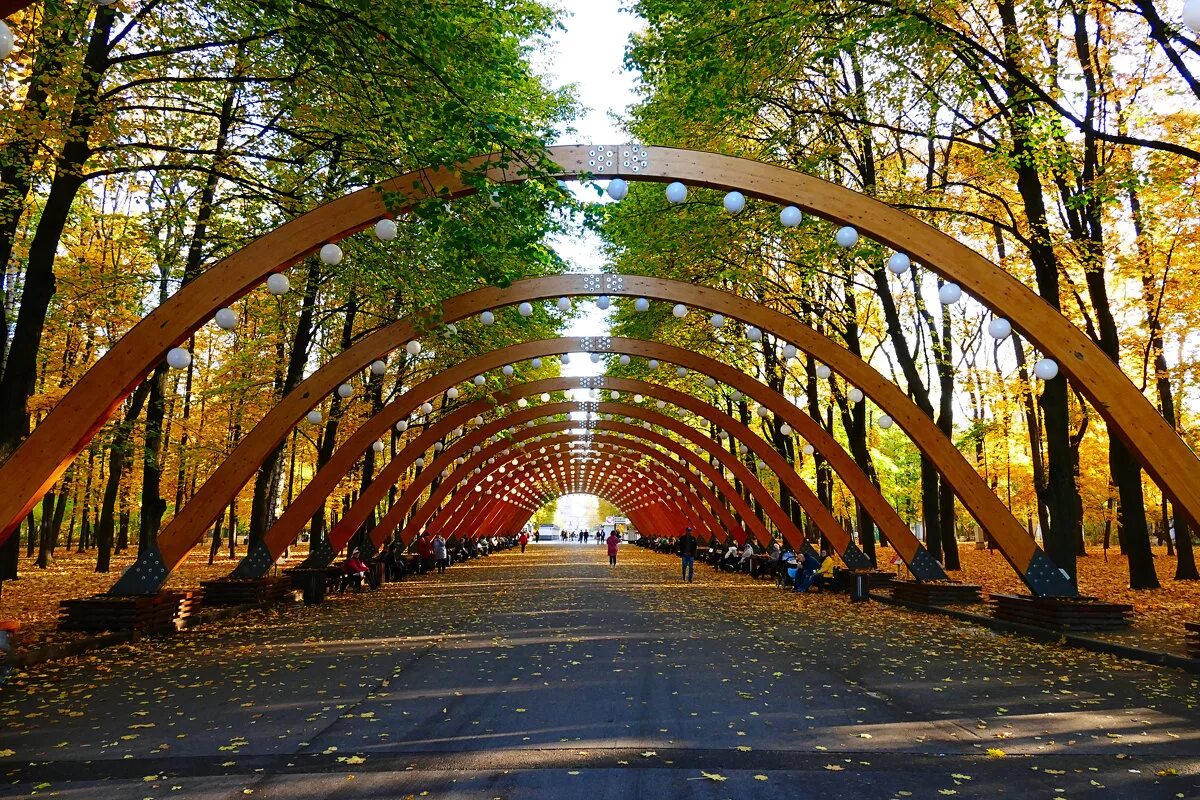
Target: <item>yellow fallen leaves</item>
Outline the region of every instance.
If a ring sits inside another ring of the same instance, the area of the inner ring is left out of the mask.
[[[753,776],[755,781],[766,781],[769,779],[767,775],[761,774],[757,774]]]
[[[717,782],[724,782],[727,780],[726,776],[721,775],[716,773],[711,773],[703,771],[701,773],[702,778],[705,779]]]
[[[990,758],[1002,758],[1006,756],[1006,752],[1002,749],[998,748],[988,748],[986,751],[986,755]]]
[[[15,755],[15,751],[11,749],[0,749],[0,757],[10,757]]]
[[[366,758],[358,755],[354,755],[350,756],[341,756],[337,758],[338,762],[344,763],[352,765],[357,765],[365,763]]]
[[[824,766],[824,770],[833,771],[842,771],[845,769],[843,766],[835,764],[828,764]]]
[[[753,749],[749,746],[741,745],[736,747],[736,750],[740,752],[749,752]]]

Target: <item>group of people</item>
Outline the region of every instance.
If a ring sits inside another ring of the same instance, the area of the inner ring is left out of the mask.
[[[416,559],[411,562],[406,555],[406,546],[397,538],[383,548],[373,561],[382,566],[382,570],[373,570],[358,548],[354,548],[342,563],[335,584],[330,584],[335,591],[344,592],[351,589],[359,593],[366,588],[378,588],[382,580],[399,581],[411,572],[422,574],[435,571],[443,574],[453,561],[461,561],[487,554],[519,543],[523,552],[530,537],[524,533],[518,538],[459,538],[452,544],[439,532],[421,535],[414,544]]]
[[[803,593],[814,586],[819,589],[832,588],[834,578],[835,562],[831,554],[819,555],[810,550],[806,551],[799,556],[791,550],[785,550],[778,542],[773,541],[764,559],[755,560],[756,553],[753,545],[748,541],[741,547],[731,541],[722,556],[714,541],[710,549],[714,568],[748,573],[753,577],[770,576],[776,579],[777,585],[784,586],[790,582],[795,591]],[[681,579],[687,582],[693,582],[695,560],[700,546],[690,526],[677,541],[676,550],[681,559]]]
[[[587,543],[593,535],[589,529],[584,528],[577,531],[563,529],[560,534],[562,541],[578,541],[582,543]],[[596,541],[599,543],[606,541],[599,531],[595,534]]]

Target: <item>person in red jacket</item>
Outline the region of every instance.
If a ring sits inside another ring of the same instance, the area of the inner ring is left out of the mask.
[[[433,551],[431,537],[425,535],[421,535],[418,540],[419,570],[422,574],[428,571],[432,567]]]
[[[362,582],[368,571],[366,563],[361,559],[359,550],[355,549],[343,564],[343,580],[339,591],[343,592],[352,583],[356,592],[362,592]]]
[[[522,532],[519,538],[519,541],[521,553],[524,553],[529,539],[528,533]]]
[[[614,529],[606,540],[610,566],[615,566],[617,562],[617,555],[620,538]]]

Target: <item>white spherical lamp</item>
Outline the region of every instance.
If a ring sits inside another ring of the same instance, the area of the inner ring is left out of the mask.
[[[378,220],[374,227],[374,231],[377,238],[382,241],[389,241],[394,239],[397,235],[398,230],[397,225],[392,219],[385,219]]]
[[[659,409],[665,409],[667,403],[663,400],[657,400],[656,403],[656,407]]]
[[[432,404],[427,401],[420,405],[419,409],[422,414],[426,415],[430,414],[433,410]]]
[[[716,329],[722,328],[724,325],[726,320],[724,316],[718,313],[711,316],[709,321],[711,326]]]
[[[514,373],[514,369],[512,365],[504,365],[501,370],[503,375],[506,377],[512,377]]]
[[[372,444],[372,448],[375,453],[379,454],[384,452],[386,445],[381,441],[377,441]]]
[[[810,444],[806,444],[802,449],[802,451],[805,455],[810,456],[814,454],[815,448]]]
[[[191,354],[184,348],[175,347],[168,351],[166,358],[167,363],[171,368],[178,369],[186,368],[191,362]]]
[[[473,378],[473,382],[475,386],[482,386],[486,383],[486,378],[482,375],[478,375]]]
[[[537,369],[541,368],[542,364],[542,359],[537,357],[531,359],[530,364],[532,368]]]
[[[518,399],[517,404],[519,408],[524,408],[529,404],[526,398],[523,397]]]
[[[481,313],[480,316],[480,322],[485,326],[490,326],[494,324],[495,320],[495,314],[489,310]]]
[[[939,299],[943,305],[951,305],[959,301],[962,295],[962,289],[955,283],[947,283],[940,287],[938,293]]]
[[[780,428],[780,434],[786,437],[792,435],[793,431],[790,425],[784,423]]]
[[[370,371],[373,376],[381,376],[386,373],[387,366],[385,362],[381,360],[374,360],[370,366]]]
[[[684,304],[680,303],[674,306],[672,310],[673,316],[679,319],[686,317],[688,310]]]
[[[9,26],[2,20],[0,20],[0,58],[8,58],[15,48],[15,38]]]
[[[635,403],[639,403],[643,402],[644,398],[643,395],[639,394],[635,394],[633,400],[634,398]]]
[[[343,399],[347,399],[351,397],[354,392],[352,384],[344,383],[339,386],[337,390],[338,396]]]
[[[408,422],[405,420],[401,420],[396,423],[394,427],[397,432],[401,433],[405,432],[408,428]]]
[[[726,194],[723,200],[723,206],[727,212],[735,215],[740,213],[745,208],[746,202],[745,196],[740,191],[731,191]]]
[[[286,275],[279,273],[273,273],[266,279],[266,285],[269,292],[274,295],[279,296],[286,294],[290,291],[290,282]]]
[[[571,359],[569,353],[563,353],[560,357],[560,364],[565,365],[570,363]]]
[[[607,310],[611,305],[611,298],[605,295],[602,295],[596,298],[596,306],[601,310]]]
[[[419,468],[423,467],[425,462],[424,458],[419,456],[414,461],[414,465]]]
[[[705,386],[708,388],[715,388],[716,384],[716,379],[710,376],[705,379]]]
[[[673,182],[666,187],[666,197],[669,202],[675,204],[681,203],[685,201],[687,196],[687,188],[682,182]]]
[[[307,422],[313,425],[321,424],[322,420],[322,412],[318,409],[313,409],[307,413],[306,418]]]
[[[571,302],[569,298],[565,297],[561,297],[556,301],[556,306],[559,311],[565,313],[571,309]]]
[[[545,403],[550,401],[551,397],[550,393],[541,393],[540,398],[541,402]]]
[[[905,273],[910,269],[911,261],[908,255],[899,252],[893,254],[889,259],[887,263],[888,270],[897,275],[901,275]]]
[[[757,342],[761,341],[762,335],[762,331],[754,326],[748,326],[746,332],[746,338],[752,342]]]
[[[590,353],[589,357],[592,363],[599,363],[601,359],[601,354],[597,353]]]
[[[856,229],[851,226],[844,226],[838,230],[835,236],[836,243],[843,248],[849,248],[854,246],[858,242],[859,235]]]
[[[785,360],[789,360],[795,358],[799,350],[793,345],[789,343],[784,346],[782,353]]]
[[[759,418],[766,418],[769,414],[769,408],[760,405],[755,412]]]
[[[736,389],[730,394],[731,399],[735,402],[740,401],[743,395],[741,391]]]
[[[994,318],[989,323],[988,328],[988,332],[991,337],[995,339],[1003,339],[1008,337],[1012,331],[1011,323],[1006,318]]]
[[[231,330],[237,327],[238,323],[238,316],[231,308],[222,308],[217,311],[214,318],[216,325],[223,330]]]
[[[625,366],[631,364],[631,359],[629,355],[623,354],[619,357],[619,364]]]
[[[320,248],[319,255],[322,262],[328,265],[338,265],[343,259],[344,255],[342,250],[338,245],[331,243],[327,243]]]
[[[523,317],[528,317],[532,315],[533,309],[532,304],[528,302],[523,302],[518,305],[518,312]]]
[[[411,356],[417,356],[422,350],[421,342],[414,340],[407,342],[405,348],[406,352]]]
[[[446,397],[451,400],[457,399],[459,395],[459,390],[455,387],[449,387],[446,392]]]
[[[749,449],[747,445],[743,443],[739,443],[738,450],[740,454],[745,455]]]
[[[781,210],[780,215],[780,221],[783,226],[790,228],[798,226],[802,220],[802,213],[800,209],[794,206],[788,206]]]
[[[659,362],[655,359],[650,359],[647,363],[648,368],[651,370],[657,370],[659,366]]]
[[[815,373],[818,378],[823,380],[828,379],[831,375],[831,369],[827,365],[821,364],[816,366]]]
[[[856,388],[849,389],[848,396],[849,400],[853,403],[858,403],[863,401],[864,395],[860,389]]]
[[[1043,358],[1036,363],[1034,370],[1037,377],[1044,381],[1052,380],[1058,375],[1059,367],[1055,360],[1048,358]]]
[[[879,427],[886,430],[892,427],[894,423],[893,419],[888,415],[885,414],[880,416],[877,421]]]
[[[1184,0],[1182,11],[1182,19],[1185,24],[1195,32],[1200,33],[1200,0]]]
[[[629,185],[626,180],[619,178],[615,178],[610,180],[606,188],[606,192],[614,201],[621,201],[628,195]]]
[[[649,307],[649,300],[645,297],[636,299],[634,305],[636,312],[646,312]]]
[[[610,393],[611,400],[619,400],[621,397],[621,393],[615,390]]]
[[[687,369],[681,366],[677,368],[676,372],[678,377],[682,378],[687,375]]]
[[[434,452],[441,452],[444,446],[442,442],[439,441],[434,443],[433,448]]]

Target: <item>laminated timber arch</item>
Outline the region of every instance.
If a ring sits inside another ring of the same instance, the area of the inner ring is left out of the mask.
[[[764,525],[741,495],[715,467],[697,453],[659,433],[616,421],[600,421],[589,427],[594,441],[618,446],[626,441],[616,434],[634,436],[659,446],[684,458],[721,491],[735,513],[760,543],[764,543],[771,538]],[[718,448],[717,461],[730,470],[757,500],[781,531],[793,530],[791,522],[770,493],[747,467],[725,450]],[[430,480],[423,471],[378,522],[370,534],[372,543],[377,547],[400,526],[408,512]],[[544,423],[519,431],[512,446],[533,447],[525,442],[579,429],[578,421]],[[483,469],[494,451],[490,446],[487,454],[463,465],[458,472],[464,481],[468,479],[476,466]],[[357,513],[359,519],[365,519],[368,509],[352,507],[347,515]],[[453,476],[442,485],[455,486]],[[453,454],[447,454],[446,461],[453,460]],[[793,537],[800,538],[799,532],[793,531]]]
[[[872,239],[906,253],[945,278],[956,281],[983,305],[1008,318],[1037,348],[1056,359],[1062,371],[1099,411],[1112,434],[1121,438],[1185,517],[1200,524],[1200,461],[1115,364],[1088,337],[1016,279],[953,238],[892,207],[850,190],[779,166],[710,153],[660,147],[593,147],[574,145],[549,148],[544,155],[560,167],[547,176],[508,169],[509,160],[496,155],[480,156],[455,166],[419,170],[349,194],[286,223],[213,266],[140,322],[79,380],[0,469],[0,544],[5,540],[139,382],[176,345],[184,341],[218,309],[244,295],[267,277],[314,253],[323,243],[341,240],[381,218],[407,212],[413,204],[430,198],[451,199],[478,191],[473,176],[482,173],[495,183],[516,183],[534,178],[619,177],[660,182],[679,180],[694,186],[741,191],[752,198],[796,206],[818,217],[853,225]],[[578,287],[581,276],[557,276],[466,294],[455,307],[449,301],[433,313],[447,322],[497,305],[569,294],[626,294],[687,303],[755,323],[816,356],[872,397],[911,435],[916,420],[889,407],[904,394],[883,378],[855,380],[855,358],[826,340],[811,340],[800,325],[743,298],[713,306],[714,290],[653,279],[612,276]],[[1031,541],[1024,573],[1041,594],[1072,594],[1074,589]],[[981,479],[963,503],[981,524],[998,514],[1010,517],[998,499],[972,495],[980,490],[990,495]],[[406,198],[392,209],[384,205],[384,192]]]
[[[654,486],[655,480],[640,469],[635,461],[619,458],[599,478],[601,490],[576,488],[582,479],[581,475],[567,473],[569,456],[559,456],[558,460],[548,464],[543,468],[550,470],[539,475],[533,472],[534,464],[525,465],[517,476],[529,486],[550,495],[560,496],[578,491],[600,495],[607,493],[611,496],[629,498],[630,485]],[[508,535],[514,528],[519,529],[532,513],[527,507],[493,494],[481,498],[474,503],[468,516],[445,528],[433,527],[430,532],[440,532],[450,540],[457,537],[468,538],[495,535]],[[659,501],[659,508],[667,511],[655,517],[646,517],[651,522],[647,530],[662,531],[664,535],[677,536],[686,527],[691,527],[698,536],[725,537],[725,531],[720,528],[713,529],[706,525],[704,515],[697,513],[699,507],[692,504],[685,493],[677,495],[672,491],[669,497]]]
[[[400,532],[400,540],[407,545],[423,529],[438,529],[454,517],[461,506],[473,499],[476,486],[486,486],[496,474],[496,467],[486,463],[489,457],[480,453],[458,468],[431,496]],[[612,453],[634,453],[652,460],[661,468],[674,475],[700,493],[701,497],[722,516],[722,532],[727,535],[732,534],[741,544],[746,538],[740,524],[708,486],[684,466],[708,462],[662,435],[656,435],[658,442],[667,443],[668,451],[686,460],[673,461],[644,443],[615,436],[593,436],[593,441],[608,444]],[[522,461],[534,466],[541,460],[570,455],[570,442],[581,440],[571,437],[571,431],[579,428],[577,422],[572,428],[558,431],[539,442],[525,446]],[[756,538],[763,546],[769,543],[770,535],[741,497],[735,508],[746,524],[753,518],[758,524],[751,528]],[[609,430],[638,431],[649,442],[651,432],[623,423],[602,423]],[[558,425],[552,424],[526,429],[527,439],[545,435]],[[383,520],[372,532],[372,541],[388,528],[389,521]],[[736,495],[725,479],[714,484],[731,493],[730,500]],[[553,449],[548,455],[542,451],[555,445],[568,447],[566,454]],[[789,525],[792,534],[786,537],[794,541],[799,534]],[[482,466],[479,475],[472,474],[476,466]],[[715,469],[708,465],[710,472],[720,478]],[[668,489],[677,490],[678,486],[668,484]],[[441,501],[448,497],[450,501],[443,506]],[[691,458],[683,457],[684,452],[690,453]],[[786,514],[777,518],[787,521]]]

